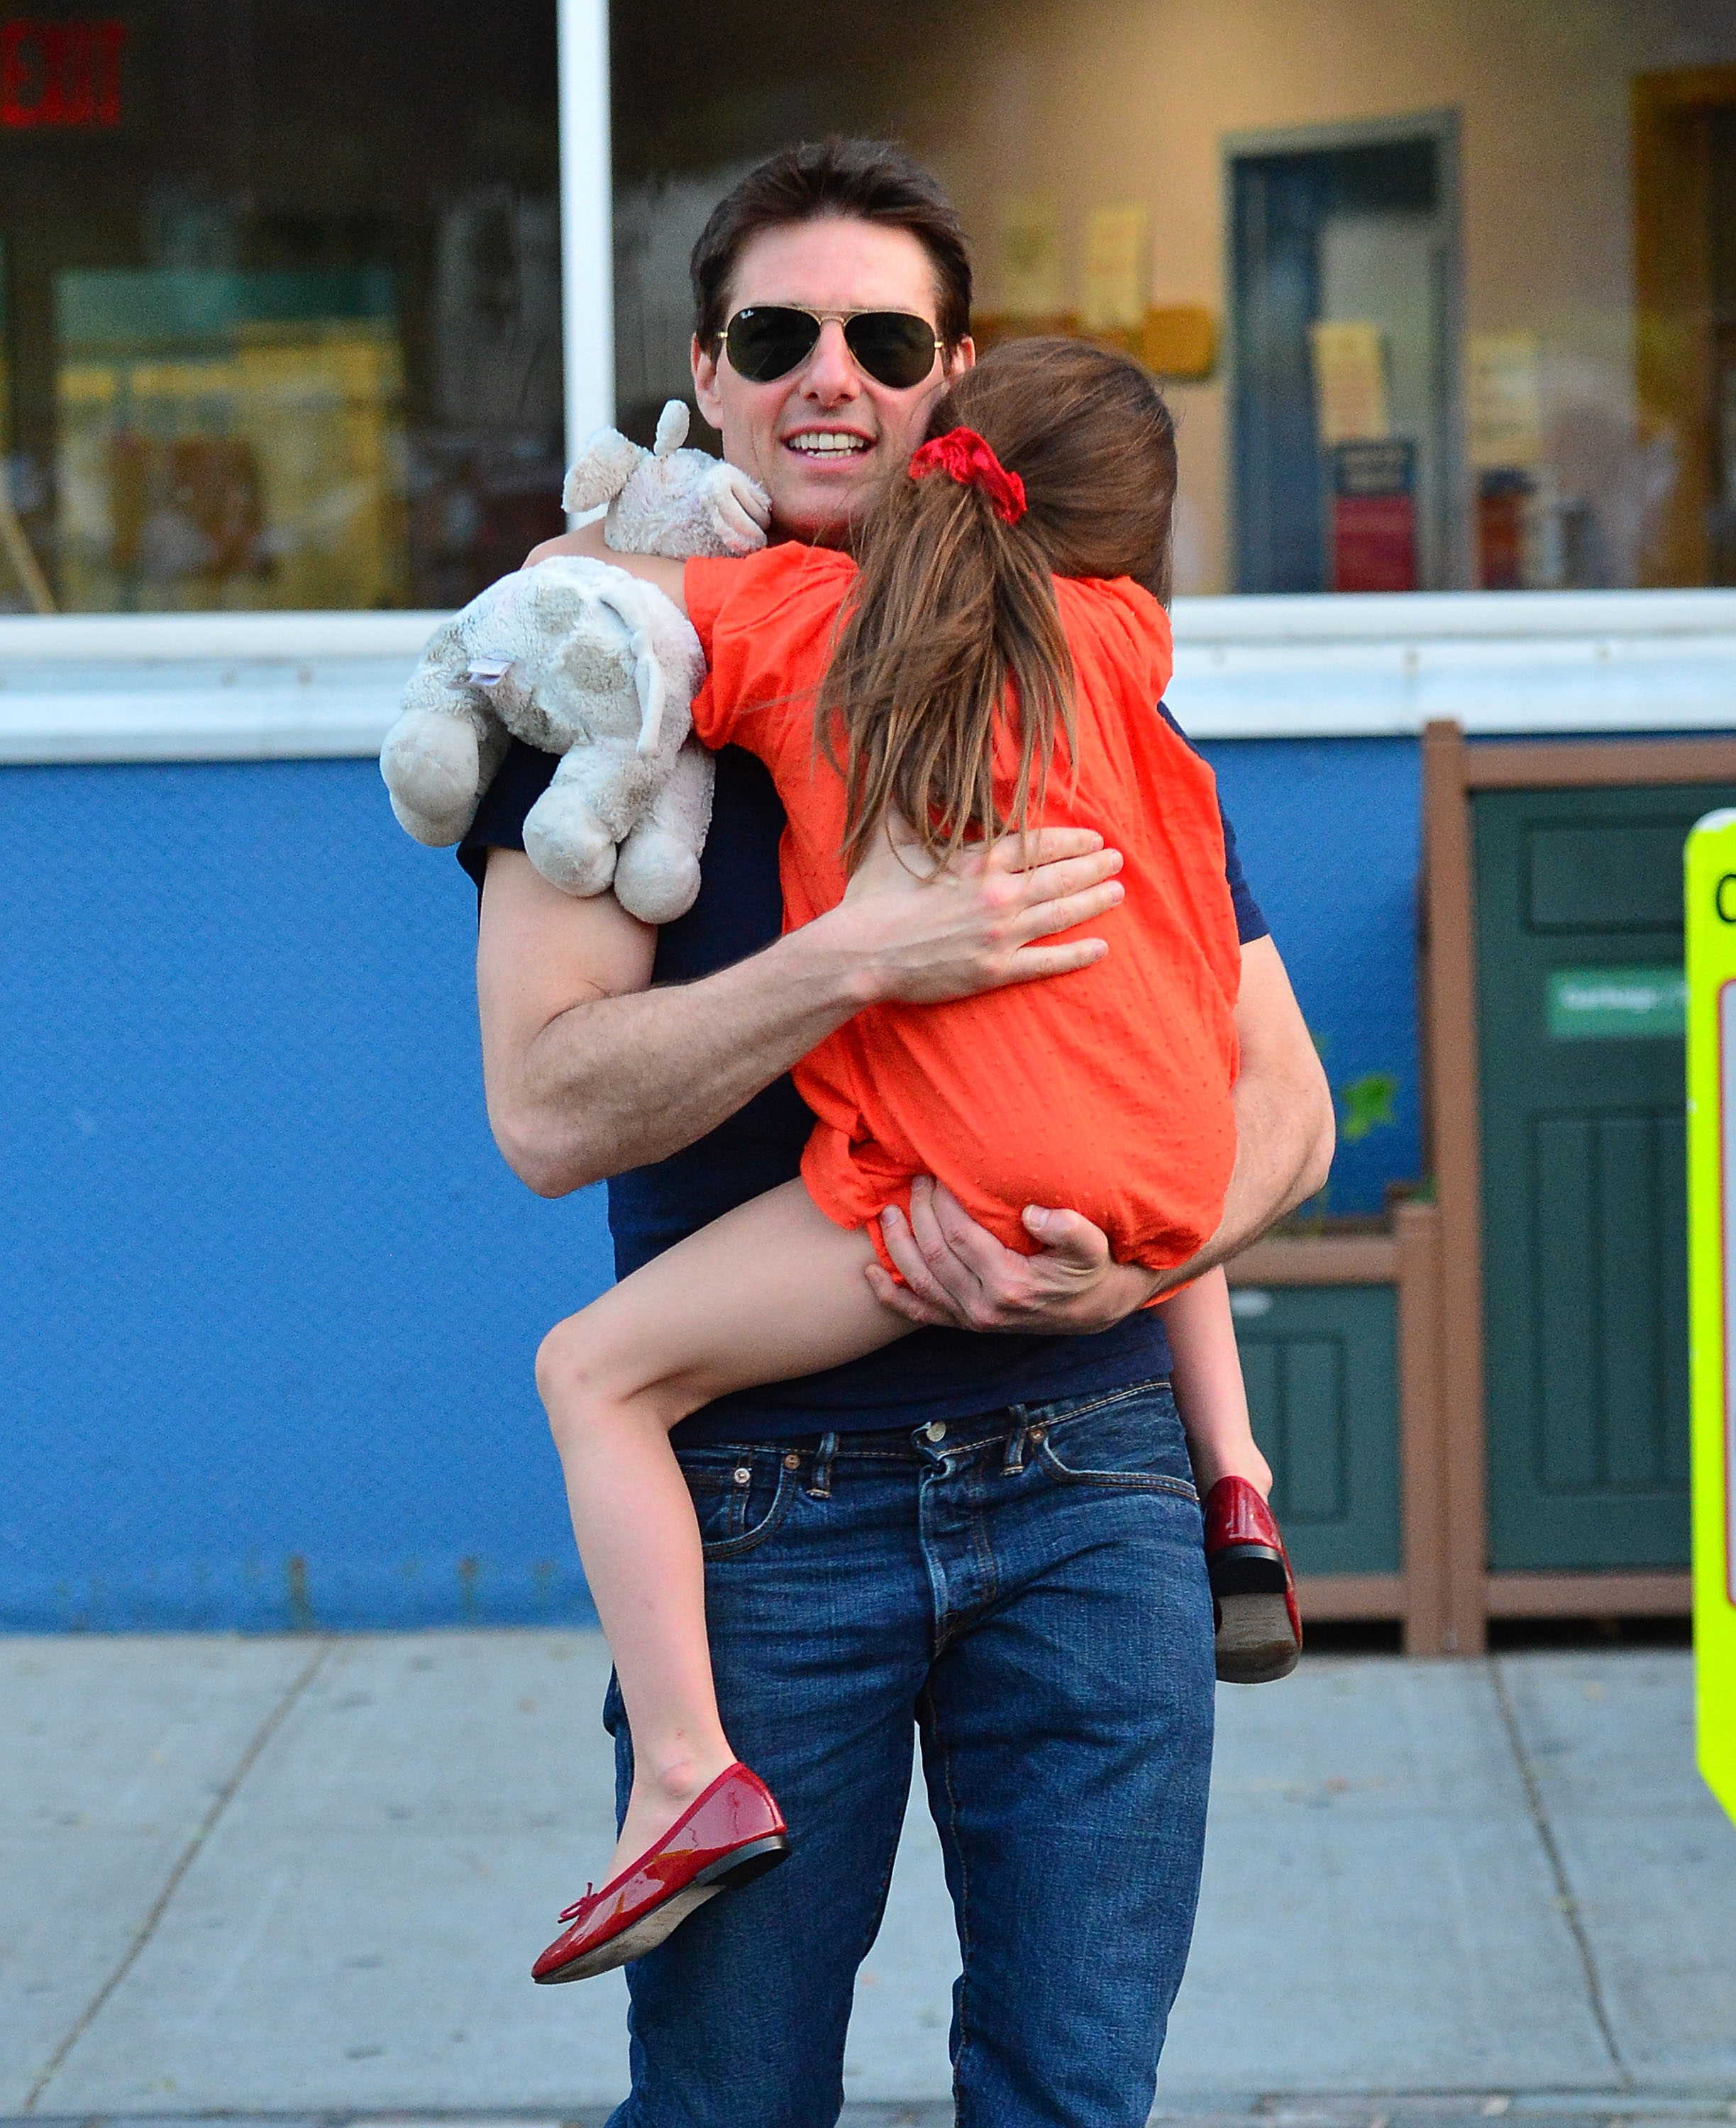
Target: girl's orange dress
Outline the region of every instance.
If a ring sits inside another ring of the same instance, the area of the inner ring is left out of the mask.
[[[1164,1270],[1192,1256],[1220,1221],[1236,1143],[1229,1095],[1238,1062],[1234,1019],[1241,961],[1212,772],[1157,713],[1173,663],[1168,615],[1132,582],[1058,578],[1054,587],[1077,677],[1077,778],[1059,741],[1040,820],[1094,828],[1124,854],[1125,903],[1087,929],[1109,940],[1109,954],[1087,970],[934,1006],[882,1005],[863,1009],[795,1067],[795,1084],[818,1120],[802,1159],[802,1177],[819,1208],[842,1227],[867,1227],[885,1259],[876,1217],[890,1203],[907,1208],[911,1180],[932,1174],[1007,1247],[1028,1253],[1035,1247],[1020,1216],[1027,1204],[1073,1208],[1107,1232],[1114,1258]],[[685,572],[686,603],[711,667],[692,715],[705,743],[742,745],[769,767],[788,818],[779,853],[786,930],[811,921],[843,899],[845,796],[842,777],[815,740],[814,704],[855,566],[843,554],[792,543],[740,561],[689,561]],[[1005,734],[996,770],[1002,802],[1010,798],[1018,763],[1011,734]]]

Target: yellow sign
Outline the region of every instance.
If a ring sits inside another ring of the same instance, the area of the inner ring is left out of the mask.
[[[1467,342],[1469,454],[1473,468],[1513,467],[1534,470],[1543,456],[1540,342],[1534,333],[1525,331],[1472,334]]]
[[[1390,433],[1386,333],[1379,324],[1368,321],[1318,321],[1309,327],[1314,372],[1318,441],[1326,449],[1344,441],[1386,439]]]
[[[1694,1572],[1698,1762],[1703,1776],[1732,1817],[1736,1819],[1736,810],[1707,815],[1690,834],[1686,850],[1686,962],[1688,981],[1688,1141]]]
[[[1048,319],[1064,311],[1067,306],[1066,280],[1060,210],[1057,200],[1049,194],[1011,196],[1001,202],[1000,216],[1001,309],[1007,317]]]
[[[1144,325],[1149,299],[1149,213],[1144,204],[1137,202],[1093,207],[1087,220],[1079,323],[1087,335],[1139,329]]]

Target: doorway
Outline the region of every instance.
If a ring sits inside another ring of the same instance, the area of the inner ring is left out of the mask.
[[[1244,592],[1453,588],[1470,582],[1459,416],[1460,288],[1457,114],[1443,112],[1342,127],[1231,136],[1225,146],[1234,587]]]

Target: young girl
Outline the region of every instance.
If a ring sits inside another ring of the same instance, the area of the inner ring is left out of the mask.
[[[1125,899],[1103,957],[1073,976],[931,1007],[871,1006],[797,1066],[796,1084],[817,1119],[797,1180],[748,1203],[684,1240],[549,1334],[537,1375],[562,1460],[583,1565],[614,1658],[634,1743],[634,1785],[609,1878],[561,1917],[572,1924],[536,1963],[538,1980],[577,1979],[644,1955],[703,1899],[775,1864],[788,1844],[775,1801],[730,1751],[714,1698],[705,1627],[702,1550],[690,1497],[667,1436],[686,1414],[734,1389],[832,1367],[904,1335],[911,1326],[877,1301],[863,1270],[883,1249],[878,1216],[932,1174],[1009,1247],[1030,1250],[1022,1207],[1066,1203],[1107,1231],[1115,1258],[1167,1271],[1193,1256],[1219,1223],[1235,1148],[1231,1104],[1239,954],[1212,773],[1157,712],[1172,670],[1166,595],[1175,462],[1172,426],[1156,388],[1132,362],[1071,341],[1011,345],[962,375],[938,402],[927,443],[862,530],[854,557],[792,544],[734,563],[622,559],[687,610],[711,664],[693,717],[703,741],[745,746],[770,767],[789,820],[779,856],[787,927],[836,905],[854,867],[896,815],[936,866],[970,841],[1042,822],[1103,828],[1123,851]],[[1221,1270],[1164,1301],[1179,1402],[1207,1515],[1223,1673],[1255,1680],[1290,1668],[1300,1639],[1282,1546],[1263,1504],[1271,1475],[1251,1436]]]

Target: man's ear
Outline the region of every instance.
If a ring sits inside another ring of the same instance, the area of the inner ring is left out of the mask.
[[[722,402],[717,383],[718,352],[707,353],[696,335],[691,344],[690,361],[697,402],[702,416],[712,428],[721,431]]]
[[[949,378],[975,365],[977,356],[973,340],[967,335],[956,344],[947,362],[946,374]]]

